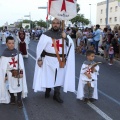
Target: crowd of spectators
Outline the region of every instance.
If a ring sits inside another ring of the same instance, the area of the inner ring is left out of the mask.
[[[91,28],[86,27],[85,29],[73,28],[69,28],[69,27],[66,29],[66,33],[70,35],[74,42],[75,48],[75,52],[79,54],[85,54],[88,49],[93,50],[95,51],[96,55],[100,55],[105,56],[103,57],[107,60],[109,60],[108,64],[111,65],[113,64],[113,60],[115,59],[120,60],[120,26],[118,25],[115,26],[112,30],[108,24],[103,30],[99,27],[101,26],[97,24],[95,27],[91,27]]]

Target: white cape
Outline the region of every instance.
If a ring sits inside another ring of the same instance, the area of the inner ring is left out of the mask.
[[[7,33],[3,32],[2,35],[2,44],[6,44],[6,35],[5,34]]]
[[[0,103],[9,103],[10,101],[10,94],[9,96],[8,90],[6,86],[5,78],[7,67],[7,65],[9,61],[9,57],[3,57],[3,55],[0,59]],[[28,89],[27,90],[26,77],[24,65],[23,59],[21,53],[19,56],[19,63],[21,67],[21,68],[23,71],[23,78],[21,78],[22,82],[22,84],[20,84],[20,87],[22,87],[22,96],[23,98],[27,97]]]
[[[83,81],[87,79],[88,82],[89,80],[86,75],[83,74],[86,72],[86,69],[83,68],[86,68],[88,65],[83,64],[81,68],[79,80],[78,88],[77,95],[77,99],[83,100],[84,98],[84,89],[85,81]],[[94,88],[93,97],[91,98],[98,99],[98,95],[97,86],[97,75],[99,75],[99,73],[97,72],[94,72],[92,76],[94,77],[91,77],[95,80],[92,82],[91,81],[91,86],[95,87]],[[94,68],[98,71],[99,71],[99,66],[97,66]]]
[[[69,36],[67,36],[69,40],[69,45],[72,44],[71,50],[70,50],[69,54],[65,68],[65,73],[63,87],[63,91],[65,92],[69,91],[71,92],[75,92],[75,61],[74,48],[74,44],[72,40]],[[51,38],[43,34],[41,37],[37,47],[37,55],[35,69],[33,84],[33,86],[34,92],[41,91],[45,91],[45,88],[47,87],[42,86],[42,82],[43,83],[47,84],[46,83],[45,79],[42,78],[42,75],[45,74],[43,68],[43,66],[41,67],[38,66],[37,61],[41,54],[47,43],[47,39],[51,39]],[[48,80],[50,80],[49,82],[50,84],[51,79]],[[44,60],[43,58],[43,62],[44,64]],[[68,48],[67,49],[68,51]]]

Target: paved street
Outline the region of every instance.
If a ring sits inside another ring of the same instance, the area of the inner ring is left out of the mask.
[[[44,93],[34,93],[32,87],[34,71],[35,63],[37,41],[31,41],[29,45],[29,58],[24,60],[26,72],[28,88],[29,91],[28,98],[24,99],[23,101],[24,105],[24,109],[18,109],[16,105],[12,105],[0,104],[0,120],[102,120],[106,119],[111,120],[119,120],[120,118],[120,92],[119,94],[120,88],[120,64],[119,62],[115,62],[113,66],[109,66],[105,60],[102,57],[96,56],[95,61],[100,61],[104,62],[100,65],[100,73],[98,81],[99,96],[99,100],[97,101],[93,104],[91,103],[85,104],[81,101],[76,99],[76,92],[74,93],[63,93],[61,89],[61,97],[63,98],[64,102],[63,104],[60,104],[55,101],[54,102],[52,98],[53,94],[53,90],[51,93],[51,97],[49,99],[45,99],[44,97]],[[80,70],[82,64],[85,59],[85,56],[83,55],[76,54],[76,58],[75,62],[76,66],[76,90],[77,90],[79,74]],[[5,45],[0,45],[0,55],[5,48]]]

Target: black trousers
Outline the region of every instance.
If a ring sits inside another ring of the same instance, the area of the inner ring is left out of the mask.
[[[20,93],[17,93],[17,101],[21,101],[21,96],[22,92],[18,92]],[[12,98],[16,97],[14,95],[14,93],[10,93],[11,98]]]

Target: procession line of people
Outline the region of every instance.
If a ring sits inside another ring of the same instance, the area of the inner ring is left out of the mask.
[[[52,22],[52,28],[46,32],[42,34],[38,43],[36,53],[36,62],[34,75],[33,86],[34,92],[36,92],[40,91],[45,92],[45,97],[46,99],[50,97],[51,88],[54,88],[54,92],[53,99],[59,103],[63,103],[63,101],[60,95],[60,90],[62,86],[63,88],[63,92],[67,93],[68,91],[71,92],[75,92],[75,58],[74,45],[73,41],[70,36],[61,30],[61,21],[55,18]],[[18,34],[20,45],[20,53],[19,51],[15,49],[15,43],[14,38],[10,36],[6,38],[6,43],[7,47],[2,54],[0,58],[0,103],[8,103],[15,104],[16,100],[14,95],[17,94],[17,104],[19,108],[22,108],[23,104],[22,103],[22,98],[28,97],[27,96],[28,91],[27,88],[26,77],[23,58],[25,54],[26,56],[27,54],[27,50],[25,49],[26,45],[25,41],[25,32],[24,34],[22,27],[20,31]],[[97,88],[97,77],[99,73],[99,67],[98,63],[95,63],[94,60],[95,55],[94,51],[90,50],[89,49],[86,53],[86,60],[83,64],[80,71],[80,75],[78,88],[77,95],[77,99],[83,100],[86,104],[89,101],[93,102],[93,101],[98,99]]]

